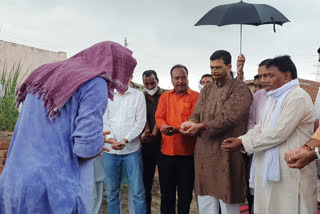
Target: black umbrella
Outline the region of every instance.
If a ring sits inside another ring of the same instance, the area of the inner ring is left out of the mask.
[[[213,8],[196,23],[195,26],[204,25],[214,25],[221,26],[235,24],[240,24],[240,54],[242,50],[242,24],[250,25],[254,25],[256,26],[266,24],[273,24],[273,28],[275,33],[275,24],[281,25],[286,22],[290,22],[283,14],[276,9],[268,5],[264,4],[251,4],[241,1],[237,3],[221,5]]]

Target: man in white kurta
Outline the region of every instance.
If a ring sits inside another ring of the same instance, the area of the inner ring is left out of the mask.
[[[145,192],[143,182],[143,171],[140,134],[142,132],[146,122],[146,105],[145,98],[142,92],[136,89],[129,87],[127,91],[123,94],[121,94],[116,90],[113,101],[109,100],[107,109],[103,117],[104,125],[104,131],[111,131],[111,134],[107,136],[112,145],[108,144],[104,145],[110,149],[110,153],[103,153],[107,191],[108,212],[114,214],[121,214],[119,196],[120,192],[121,176],[123,163],[125,163],[128,177],[129,187],[129,211],[138,214],[145,214],[146,212]],[[130,208],[130,198],[132,195],[133,201],[134,209]]]
[[[243,146],[246,152],[251,153],[256,152],[255,193],[255,198],[254,209],[255,213],[267,213],[310,214],[315,213],[316,203],[316,189],[314,188],[316,183],[316,169],[314,163],[300,170],[289,168],[283,158],[285,153],[289,150],[300,146],[312,136],[313,124],[313,115],[312,102],[309,95],[297,85],[288,95],[283,105],[279,120],[275,128],[268,128],[271,122],[271,116],[275,105],[275,101],[271,104],[270,109],[267,113],[265,124],[265,129],[261,129],[261,122],[245,135],[241,137]],[[265,150],[278,145],[279,145],[280,155],[280,182],[268,182],[265,188],[262,185],[262,177],[260,173],[264,159]]]
[[[295,85],[288,93],[282,103],[280,113],[277,119],[275,126],[271,126],[276,107],[277,101],[269,97],[267,102],[271,102],[270,106],[265,105],[266,113],[264,109],[260,115],[259,123],[245,135],[238,138],[226,139],[222,147],[225,151],[235,151],[243,148],[247,153],[256,153],[255,172],[255,190],[254,213],[259,214],[317,214],[316,189],[316,169],[315,162],[300,170],[289,168],[284,159],[284,153],[291,149],[302,146],[312,136],[314,119],[313,114],[313,105],[310,97],[299,85]],[[264,187],[263,183],[262,171],[266,155],[266,150],[276,147],[277,145],[279,149],[279,159],[280,177],[279,181],[271,181],[269,179]]]

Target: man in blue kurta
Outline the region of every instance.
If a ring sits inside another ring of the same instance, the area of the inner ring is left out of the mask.
[[[97,156],[102,150],[104,140],[102,135],[103,125],[103,115],[107,106],[108,97],[112,99],[114,89],[124,92],[127,88],[127,83],[136,64],[131,51],[114,42],[101,42],[64,61],[44,65],[35,70],[19,88],[17,94],[17,101],[24,103],[17,122],[9,150],[6,164],[0,178],[0,214],[40,214],[53,213],[64,214],[76,213],[82,214],[91,213],[93,174],[93,165],[92,158]]]

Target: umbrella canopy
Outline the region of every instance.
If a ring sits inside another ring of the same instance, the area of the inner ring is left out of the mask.
[[[275,30],[275,24],[281,25],[286,22],[290,22],[281,12],[274,8],[268,5],[264,4],[251,4],[241,1],[241,2],[230,4],[221,5],[213,8],[198,21],[194,26],[205,25],[214,25],[221,26],[235,24],[240,24],[240,52],[241,54],[242,38],[242,24],[250,25],[254,25],[256,26],[266,24],[274,24],[274,32]]]

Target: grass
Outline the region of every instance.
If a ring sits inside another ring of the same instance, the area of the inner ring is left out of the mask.
[[[151,213],[154,214],[160,214],[161,201],[161,197],[159,179],[157,175],[156,175],[154,179],[154,181],[152,189],[152,200]],[[124,214],[130,214],[128,210],[128,199],[129,189],[127,184],[122,184],[121,187],[121,213]],[[198,211],[197,204],[194,196],[191,204],[190,207],[190,214],[198,214]],[[103,214],[108,214],[107,205],[107,201],[106,197],[103,197],[103,202],[102,206]]]
[[[21,65],[19,62],[18,64],[14,64],[9,70],[6,65],[5,63],[4,65],[0,75],[0,82],[2,86],[2,88],[4,92],[4,96],[0,101],[0,130],[3,131],[13,131],[19,114],[18,110],[16,107],[16,101],[15,92],[18,85],[18,80],[20,79],[22,73],[21,70]]]

